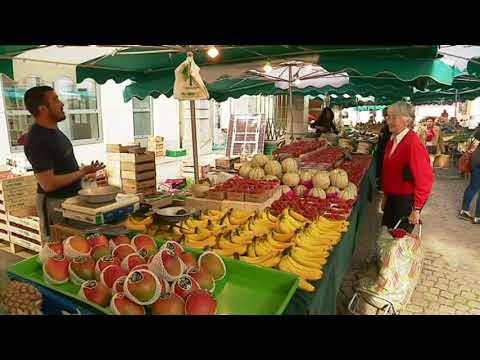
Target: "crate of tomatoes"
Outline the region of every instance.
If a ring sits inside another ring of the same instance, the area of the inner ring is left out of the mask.
[[[210,192],[215,193],[223,193],[225,199],[235,201],[260,202],[264,202],[272,196],[280,184],[280,182],[276,180],[264,180],[246,179],[239,177],[235,177],[225,182],[214,187]]]

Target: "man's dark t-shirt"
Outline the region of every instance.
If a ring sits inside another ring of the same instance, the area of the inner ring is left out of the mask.
[[[38,173],[52,169],[55,175],[62,175],[78,171],[79,167],[73,152],[73,147],[69,139],[58,129],[49,129],[34,124],[29,131],[27,139],[27,143],[24,147],[24,151],[27,158],[32,166],[34,173]],[[80,180],[68,186],[48,193],[48,196],[58,198],[65,198],[75,196],[81,188],[81,182]],[[46,193],[38,183],[38,193]]]
[[[476,165],[480,164],[480,144],[479,144],[474,152],[473,151],[472,158],[472,166],[478,166]],[[480,126],[479,126],[474,133],[474,135],[473,135],[476,140],[480,141]]]

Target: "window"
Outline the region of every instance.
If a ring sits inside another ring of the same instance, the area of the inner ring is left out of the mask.
[[[135,138],[141,138],[150,136],[153,134],[152,109],[152,101],[151,97],[146,97],[143,101],[133,97],[132,103],[133,111],[134,135]]]
[[[101,123],[99,114],[97,86],[92,80],[86,80],[81,83],[76,85],[70,79],[58,79],[53,85],[43,82],[40,77],[32,76],[22,83],[17,83],[2,75],[2,90],[5,103],[5,111],[10,140],[10,144],[12,151],[18,151],[22,150],[26,133],[34,122],[33,118],[25,107],[23,99],[26,91],[31,87],[43,85],[49,85],[53,87],[61,100],[64,104],[64,110],[67,118],[59,124],[59,129],[63,131],[70,139],[74,145],[101,141]]]

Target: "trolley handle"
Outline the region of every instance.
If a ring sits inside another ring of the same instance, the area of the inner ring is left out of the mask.
[[[414,229],[415,231],[415,228],[418,228],[418,234],[419,239],[421,239],[423,223],[421,219],[420,218],[418,225],[418,227],[416,225]],[[397,229],[402,222],[407,219],[408,221],[408,217],[405,216],[405,217],[400,218],[399,220],[393,229]],[[414,231],[413,230],[411,234],[413,234]]]

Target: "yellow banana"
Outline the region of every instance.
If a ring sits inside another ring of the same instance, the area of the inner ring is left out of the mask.
[[[277,266],[281,260],[281,255],[278,255],[274,257],[258,264],[257,265],[264,267],[272,268]]]
[[[255,244],[255,252],[257,255],[258,256],[262,256],[267,255],[271,253],[271,251],[270,249],[265,247],[262,240],[260,239],[256,239]]]
[[[208,225],[208,219],[200,220],[196,220],[191,217],[188,217],[186,221],[186,225],[191,228],[196,227],[202,228],[206,228]]]
[[[290,258],[292,257],[287,256],[282,259],[282,261],[286,261],[290,268],[303,278],[307,280],[317,280],[321,279],[323,275],[322,271],[309,268],[295,262]]]
[[[200,229],[196,228],[198,229],[196,233],[194,234],[186,234],[184,235],[186,239],[187,239],[190,241],[202,241],[212,235],[212,234],[209,230],[205,229]]]
[[[286,257],[283,257],[279,263],[278,268],[283,271],[291,273],[300,277],[306,280],[317,280],[321,278],[318,273],[312,274],[314,273],[302,271],[298,269],[293,267],[287,259]]]
[[[268,208],[266,211],[265,211],[270,222],[275,223],[278,221],[278,217],[274,216],[270,211]]]
[[[285,234],[292,233],[293,233],[298,229],[293,225],[282,215],[279,222],[278,223],[278,229],[279,229],[281,233],[287,233]]]
[[[315,246],[304,244],[297,244],[296,247],[302,248],[307,251],[311,252],[313,254],[322,254],[325,252],[330,250],[331,248],[332,247],[327,245],[319,246]]]
[[[247,233],[239,232],[238,229],[236,231],[232,232],[230,240],[232,242],[240,245],[243,244],[249,244],[253,241],[254,235],[251,233]]]
[[[324,252],[318,253],[315,254],[302,248],[297,246],[293,246],[290,251],[292,254],[296,253],[296,256],[302,257],[308,260],[313,261],[320,261],[324,259],[328,259],[329,253],[329,252],[325,250]]]
[[[320,277],[322,274],[322,270],[317,267],[318,268],[303,265],[298,262],[289,255],[287,255],[285,259],[291,263],[289,264],[293,266],[292,267],[304,272],[310,272],[313,274],[318,274]]]
[[[293,244],[289,242],[279,242],[273,239],[272,234],[273,233],[269,233],[266,238],[268,243],[273,247],[280,250],[283,250],[291,247]]]
[[[311,260],[313,259],[305,258],[300,256],[296,253],[290,252],[290,257],[298,263],[309,268],[316,269],[322,269],[323,265],[325,265],[327,261],[325,260],[327,259]]]
[[[246,223],[249,219],[251,217],[245,217],[239,218],[241,217],[234,217],[231,213],[227,216],[229,217],[229,222],[233,225],[242,225]]]
[[[147,230],[145,225],[136,223],[133,223],[129,217],[125,222],[124,225],[128,230],[142,232],[146,232],[146,230]]]
[[[268,233],[270,231],[269,230],[263,223],[254,221],[250,221],[249,224],[249,230],[253,232],[254,236],[259,237],[264,235]]]
[[[247,252],[247,256],[250,257],[255,257],[257,256],[255,252],[255,245],[252,243],[248,245]]]
[[[311,223],[311,221],[307,218],[290,208],[288,211],[289,215],[295,219],[296,220],[303,223]]]
[[[212,251],[221,256],[231,256],[237,253],[237,254],[242,255],[246,253],[247,249],[247,245],[241,245],[235,248],[225,249],[213,249]]]
[[[153,224],[147,228],[147,234],[151,236],[155,236],[155,235],[159,229],[159,226],[155,224]]]
[[[274,231],[272,233],[272,237],[275,241],[282,242],[289,242],[291,238],[296,234],[294,233],[281,233]]]
[[[236,218],[249,218],[255,216],[255,211],[251,211],[239,209],[232,209],[230,213],[231,215],[232,216]]]
[[[300,278],[299,287],[301,289],[308,292],[312,292],[315,291],[315,287],[305,280],[306,279]]]
[[[194,234],[196,230],[196,229],[194,226],[193,228],[187,225],[186,222],[187,221],[182,221],[179,226],[180,226],[180,229],[179,229],[182,234]]]
[[[288,222],[292,224],[296,229],[303,227],[306,223],[307,222],[299,221],[293,217],[292,216],[290,213],[289,208],[285,208],[282,214]]]
[[[261,246],[262,246],[271,253],[273,252],[275,253],[279,253],[283,252],[284,249],[279,249],[271,245],[266,238],[267,237],[264,237]]]

